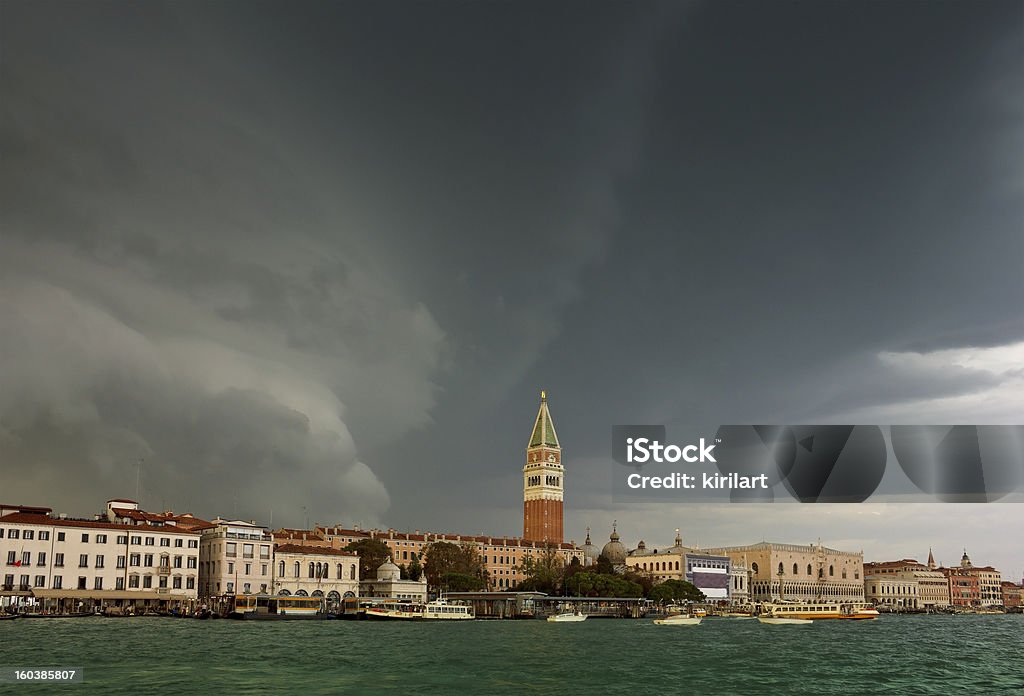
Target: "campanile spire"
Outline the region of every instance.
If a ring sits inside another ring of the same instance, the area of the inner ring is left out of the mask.
[[[526,463],[523,469],[524,481],[524,539],[559,544],[563,542],[563,497],[564,471],[561,461],[561,449],[548,406],[546,391],[542,390],[540,404],[526,452]]]

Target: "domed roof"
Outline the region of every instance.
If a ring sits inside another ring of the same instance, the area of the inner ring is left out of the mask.
[[[401,571],[398,566],[391,562],[391,557],[387,557],[384,563],[377,568],[376,575],[377,580],[396,580],[400,578]]]
[[[592,565],[596,562],[600,552],[596,546],[592,544],[590,536],[590,529],[588,526],[585,544],[581,548],[584,554],[584,565]]]
[[[605,556],[612,565],[620,565],[624,564],[627,556],[627,548],[619,541],[620,537],[617,533],[616,526],[613,522],[613,530],[610,536],[610,541],[603,546],[601,554]]]

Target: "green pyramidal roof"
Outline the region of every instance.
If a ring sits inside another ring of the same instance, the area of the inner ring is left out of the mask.
[[[545,446],[554,447],[560,447],[551,417],[548,408],[546,400],[546,393],[541,391],[541,402],[530,441],[529,447]]]

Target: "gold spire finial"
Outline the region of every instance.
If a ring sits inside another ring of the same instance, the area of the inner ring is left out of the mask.
[[[546,391],[542,389],[541,392],[541,399],[542,401],[546,401]]]

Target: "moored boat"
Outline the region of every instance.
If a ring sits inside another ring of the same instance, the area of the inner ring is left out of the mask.
[[[583,614],[577,610],[574,612],[567,612],[547,617],[547,622],[581,622],[587,619],[587,615]]]
[[[758,620],[760,623],[772,625],[808,625],[813,623],[813,621],[808,619],[790,618],[782,618],[770,616],[758,616]]]
[[[842,602],[800,602],[766,603],[759,605],[758,610],[759,616],[815,620],[868,620],[875,619],[880,615],[877,610],[862,603]]]
[[[654,623],[658,625],[698,625],[701,623],[702,617],[698,616],[693,616],[685,614],[678,614],[659,619],[655,619]]]

